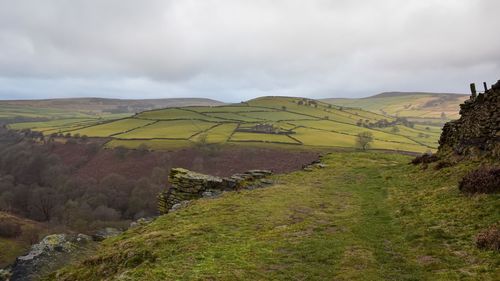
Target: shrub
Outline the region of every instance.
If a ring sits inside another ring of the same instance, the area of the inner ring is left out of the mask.
[[[115,146],[114,153],[118,158],[123,159],[125,158],[128,152],[127,148],[123,146],[117,146],[116,148]]]
[[[446,161],[439,161],[435,167],[435,170],[439,170],[444,168],[453,166],[453,163]]]
[[[459,188],[462,192],[471,194],[480,193],[495,193],[500,191],[500,168],[495,168],[481,167],[466,175],[459,184]]]
[[[21,226],[18,224],[11,222],[4,221],[0,221],[0,237],[9,238],[18,237],[21,233]]]
[[[41,234],[39,229],[36,228],[31,226],[25,226],[22,232],[21,239],[23,241],[28,244],[32,245],[39,242]]]
[[[476,237],[476,246],[481,249],[486,249],[491,250],[500,251],[500,228],[499,224],[496,224],[480,232]]]
[[[365,150],[369,148],[371,142],[373,142],[373,135],[371,132],[367,131],[363,132],[361,132],[357,135],[356,142],[356,146],[362,149],[363,150]]]
[[[418,156],[411,161],[411,163],[415,165],[422,164],[426,164],[434,162],[435,162],[440,159],[439,158],[431,153],[426,153],[419,156]]]

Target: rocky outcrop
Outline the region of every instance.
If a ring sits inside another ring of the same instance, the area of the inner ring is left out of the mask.
[[[439,143],[439,154],[443,156],[451,153],[466,156],[472,156],[477,155],[495,157],[500,157],[500,80],[492,88],[480,94],[476,94],[474,90],[471,98],[460,105],[460,119],[446,123],[443,129]]]
[[[26,255],[18,257],[10,270],[10,281],[19,281],[36,280],[52,270],[57,268],[66,263],[69,258],[77,254],[83,249],[93,242],[91,237],[83,234],[74,235],[62,234],[54,234],[45,237],[42,241],[32,246],[30,252]]]
[[[158,209],[160,214],[168,213],[172,209],[178,209],[180,205],[184,204],[188,201],[203,197],[214,197],[224,191],[231,191],[245,188],[250,189],[272,183],[264,178],[273,172],[266,170],[252,170],[226,178],[217,177],[198,173],[181,168],[173,168],[170,173],[169,177],[170,187],[166,192],[161,192],[158,197]]]
[[[99,242],[112,237],[117,236],[123,232],[124,231],[122,231],[115,228],[107,227],[105,228],[97,231],[93,234],[92,235],[92,239]]]

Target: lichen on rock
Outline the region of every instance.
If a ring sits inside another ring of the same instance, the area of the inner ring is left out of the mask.
[[[263,178],[273,173],[268,170],[250,170],[246,172],[233,175],[231,177],[223,178],[199,173],[180,168],[172,168],[169,176],[170,188],[165,192],[161,192],[158,196],[158,210],[160,214],[165,214],[173,209],[176,210],[185,205],[185,202],[203,197],[210,198],[216,197],[224,191],[230,191],[247,188],[250,189],[270,184],[270,181]]]
[[[474,95],[464,103],[460,105],[460,113],[461,117],[457,120],[446,123],[443,129],[439,143],[439,154],[442,156],[450,154],[465,156],[477,156],[500,157],[500,79],[492,88],[476,96]]]

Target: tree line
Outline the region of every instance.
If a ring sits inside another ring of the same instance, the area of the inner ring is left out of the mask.
[[[158,167],[154,168],[150,176],[132,180],[126,178],[118,174],[110,174],[99,180],[92,178],[82,178],[75,175],[77,165],[67,166],[57,154],[53,153],[54,143],[41,144],[33,139],[36,135],[22,134],[1,128],[0,133],[0,211],[8,212],[41,222],[47,222],[52,225],[63,226],[80,231],[86,231],[112,225],[119,226],[137,218],[150,216],[156,214],[156,196],[165,183],[168,172],[165,168]],[[90,157],[102,149],[94,143],[85,143],[86,153],[86,157]],[[66,146],[75,146],[70,141]],[[121,157],[118,152],[115,157]]]

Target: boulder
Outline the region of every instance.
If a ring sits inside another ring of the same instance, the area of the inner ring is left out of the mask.
[[[71,257],[78,254],[82,250],[91,243],[93,243],[92,238],[86,235],[80,234],[76,235],[60,234],[53,234],[45,237],[38,243],[32,246],[30,252],[23,256],[18,257],[13,265],[11,270],[12,274],[10,278],[11,281],[22,281],[35,280],[47,273],[58,268]]]

